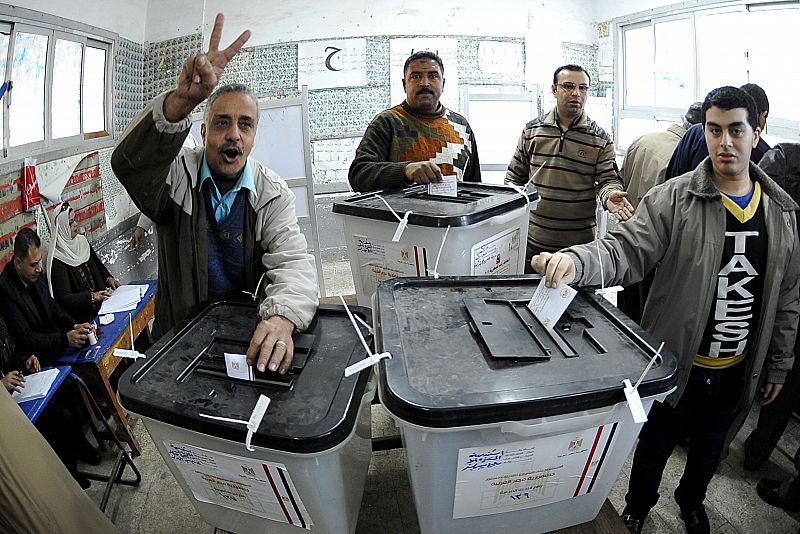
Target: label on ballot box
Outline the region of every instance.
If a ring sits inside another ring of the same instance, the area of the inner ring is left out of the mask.
[[[593,484],[603,466],[604,454],[610,446],[618,423],[614,422],[598,427],[574,431],[550,437],[459,450],[453,513],[453,518],[473,517],[529,508],[548,504],[591,492]]]
[[[292,524],[310,531],[313,523],[296,489],[289,472],[283,464],[230,455],[165,439],[164,444],[171,459],[178,469],[197,500],[240,511],[274,521]]]

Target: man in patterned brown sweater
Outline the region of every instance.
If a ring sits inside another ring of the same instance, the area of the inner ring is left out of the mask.
[[[439,101],[445,83],[443,62],[439,56],[429,51],[420,51],[411,55],[405,62],[403,84],[406,94],[404,102],[377,115],[367,128],[349,170],[348,178],[353,190],[362,192],[442,181],[442,175],[456,175],[458,180],[480,182],[480,170],[476,142],[471,128],[464,117],[442,106]]]
[[[579,65],[564,65],[555,71],[551,89],[557,100],[557,106],[546,114],[528,123],[523,131],[515,154],[507,169],[506,182],[524,186],[533,175],[533,184],[541,197],[536,210],[531,212],[528,241],[527,266],[533,255],[543,252],[553,252],[569,246],[589,242],[594,238],[595,214],[595,198],[599,196],[600,204],[622,222],[633,214],[634,208],[627,200],[615,161],[614,145],[609,135],[586,115],[584,108],[588,95],[590,80],[588,73]]]

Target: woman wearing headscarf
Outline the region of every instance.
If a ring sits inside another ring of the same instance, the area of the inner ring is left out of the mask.
[[[89,244],[85,236],[78,234],[74,208],[64,201],[56,214],[52,228],[52,236],[48,261],[48,278],[51,294],[64,310],[79,322],[89,322],[96,316],[102,302],[111,296],[107,288],[116,289],[120,284],[110,273]]]

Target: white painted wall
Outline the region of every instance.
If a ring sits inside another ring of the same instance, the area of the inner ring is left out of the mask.
[[[145,42],[157,42],[197,33],[202,31],[204,0],[147,0],[148,6],[147,10]],[[247,9],[255,11],[270,9],[269,4],[274,2],[251,2]]]
[[[143,43],[145,35],[145,23],[148,4],[149,0],[73,0],[69,1],[57,0],[12,0],[14,6],[33,10],[94,26],[98,28],[116,33],[125,38],[138,43]]]
[[[363,0],[340,0],[336,2],[317,0],[286,0],[272,3],[267,9],[263,4],[249,0],[150,0],[147,21],[146,42],[155,42],[193,33],[202,28],[206,47],[216,12],[224,12],[226,20],[221,42],[224,47],[247,28],[254,32],[246,47],[301,40],[378,35],[458,35],[525,37],[528,71],[526,78],[528,84],[549,83],[554,69],[562,63],[562,42],[595,44],[597,40],[594,12],[594,0],[539,0],[535,2],[522,2],[518,0],[465,0],[458,2],[439,2],[428,0],[378,0],[367,2]],[[182,13],[182,16],[165,17],[163,13]]]
[[[251,0],[206,0],[205,35],[209,32],[216,12],[225,12],[227,19],[224,41],[229,40],[246,28],[254,30],[250,45],[322,38],[373,35],[428,35],[523,36],[532,28],[541,28],[544,20],[564,31],[564,41],[570,36],[579,36],[582,40],[591,39],[592,8],[593,0],[539,0],[535,2],[522,2],[518,0],[470,0],[439,2],[428,0],[378,0],[367,2],[363,0],[342,0],[335,2],[316,0],[285,0],[281,2],[272,2],[268,9]],[[159,0],[159,4],[174,2],[179,5],[190,4],[191,0]]]
[[[611,20],[613,18],[631,14],[672,5],[679,6],[693,5],[702,4],[704,0],[696,0],[684,2],[678,2],[674,0],[616,0],[612,1],[604,0],[594,0],[594,14],[598,22]]]

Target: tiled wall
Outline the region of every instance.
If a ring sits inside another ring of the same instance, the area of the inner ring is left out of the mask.
[[[145,49],[143,45],[120,37],[117,44],[114,69],[114,124],[113,133],[115,138],[119,138],[129,123],[143,108],[146,102],[145,97]],[[99,167],[103,185],[104,206],[108,220],[113,221],[119,218],[117,211],[115,200],[126,197],[125,191],[113,173],[110,164],[110,156],[113,149],[106,149],[99,152]]]
[[[162,92],[175,87],[177,77],[187,57],[193,54],[199,53],[202,45],[202,37],[200,33],[154,43],[147,43],[144,48],[144,74],[143,78],[145,85],[145,100],[148,101]]]
[[[113,103],[114,107],[114,136],[118,137],[130,121],[143,107],[145,102],[144,91],[144,46],[120,37],[115,54]]]

